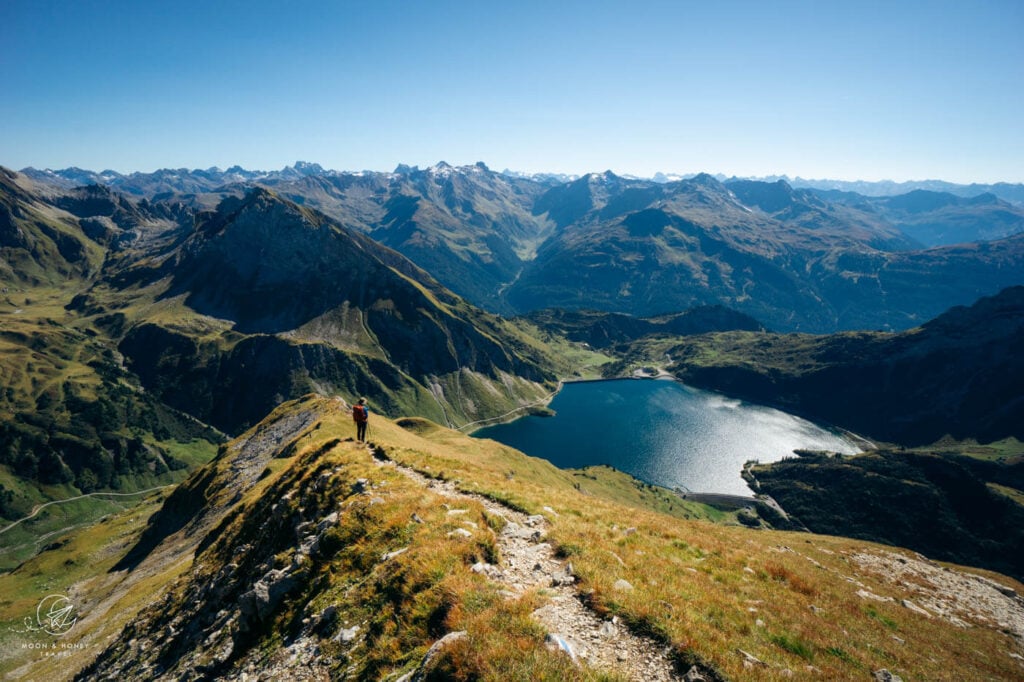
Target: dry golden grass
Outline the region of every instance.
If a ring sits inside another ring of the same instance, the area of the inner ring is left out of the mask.
[[[872,671],[885,667],[906,679],[1020,679],[1023,669],[1011,655],[1020,645],[993,626],[974,622],[967,630],[913,613],[898,603],[908,589],[858,566],[853,554],[882,551],[878,545],[841,538],[751,529],[674,516],[644,507],[659,495],[615,481],[580,490],[580,477],[490,441],[471,438],[420,419],[389,420],[373,417],[369,438],[397,463],[548,519],[551,542],[573,563],[583,597],[599,613],[619,616],[635,630],[659,639],[685,657],[706,661],[733,680],[868,679]],[[151,577],[133,589],[132,603],[118,602],[123,613],[135,612],[166,589],[183,601],[191,582],[216,575],[239,542],[264,547],[272,556],[293,541],[260,534],[271,509],[291,490],[306,514],[322,514],[333,508],[345,509],[340,525],[329,533],[327,559],[317,562],[301,594],[278,612],[256,650],[269,658],[298,623],[334,605],[341,627],[360,626],[360,639],[352,649],[323,642],[324,661],[364,678],[376,678],[413,669],[431,643],[449,631],[466,630],[470,636],[447,649],[436,670],[446,679],[524,680],[603,679],[602,675],[580,669],[544,648],[544,631],[529,615],[545,601],[543,590],[509,601],[496,586],[468,569],[474,562],[498,560],[492,528],[496,523],[477,502],[458,502],[467,512],[452,518],[442,505],[450,501],[389,467],[378,466],[354,437],[351,419],[338,401],[310,397],[297,404],[324,412],[318,423],[289,448],[290,456],[273,460],[260,481],[239,500],[208,500],[231,508],[214,542],[199,553],[190,578],[171,584],[175,572]],[[466,520],[476,524],[471,539],[447,535]],[[372,495],[353,495],[353,484],[362,477],[373,483]],[[1021,591],[1023,586],[1002,576],[971,570]],[[766,666],[747,668],[739,649],[759,658]],[[51,552],[50,562],[74,558],[71,547]],[[881,602],[857,596],[858,589],[898,601]],[[91,544],[115,546],[98,531]],[[331,472],[330,486],[315,484],[323,472]],[[226,476],[230,468],[221,460],[210,465]],[[620,578],[630,582],[634,590],[616,590]],[[85,596],[96,587],[85,580],[79,586]],[[384,561],[382,555],[402,548],[406,552]],[[11,601],[6,617],[22,607]],[[6,587],[0,587],[0,601],[8,599]]]
[[[460,488],[502,500],[531,513],[545,513],[553,527],[552,538],[570,557],[594,608],[619,615],[635,627],[710,661],[732,679],[785,679],[785,670],[832,679],[861,678],[882,667],[912,679],[1018,679],[1024,670],[1010,654],[1020,646],[996,628],[981,626],[963,630],[939,619],[920,616],[899,605],[900,595],[889,583],[859,570],[848,557],[860,551],[875,551],[878,545],[842,538],[750,529],[672,517],[599,496],[608,490],[580,491],[574,487],[578,477],[493,442],[472,439],[441,428],[405,428],[377,419],[372,436],[397,461],[430,475],[458,480]],[[871,592],[896,598],[896,603],[872,602],[857,595],[858,587],[857,581]],[[745,669],[739,648],[770,664],[765,668]],[[617,592],[612,585],[621,577],[634,585],[633,592]],[[998,575],[997,581],[1021,591],[1020,583]],[[558,516],[541,511],[549,505]]]

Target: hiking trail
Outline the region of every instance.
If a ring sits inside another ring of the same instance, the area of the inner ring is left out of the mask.
[[[503,518],[507,525],[496,535],[501,554],[501,565],[478,563],[470,569],[505,587],[509,598],[518,598],[533,588],[542,588],[548,596],[547,603],[532,614],[549,631],[548,646],[562,651],[579,664],[600,671],[619,674],[636,681],[659,682],[685,679],[676,673],[666,647],[648,638],[636,635],[617,619],[603,620],[583,605],[576,590],[571,562],[558,560],[553,547],[543,540],[550,522],[544,515],[529,515],[512,509],[481,495],[460,491],[453,482],[433,479],[391,460],[383,449],[369,444],[367,448],[378,466],[392,468],[418,484],[453,502],[470,501],[480,504],[490,514]],[[456,515],[463,512],[453,505],[448,514]]]

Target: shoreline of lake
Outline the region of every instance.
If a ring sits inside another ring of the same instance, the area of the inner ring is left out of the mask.
[[[719,395],[729,400],[739,400],[748,404],[771,408],[800,418],[828,430],[837,432],[858,445],[862,451],[877,449],[878,444],[867,437],[837,425],[823,421],[815,415],[793,410],[787,406],[771,402],[763,403],[753,403],[741,398],[710,389],[701,388],[687,383],[661,368],[657,368],[658,374],[652,375],[635,373],[613,377],[600,377],[586,378],[580,377],[560,379],[554,392],[542,399],[517,408],[501,416],[469,423],[455,429],[470,436],[481,430],[510,423],[530,416],[545,417],[555,417],[555,412],[548,407],[566,385],[573,384],[612,382],[626,380],[652,381],[663,380],[671,380],[685,387]],[[543,403],[543,410],[530,411]],[[463,431],[469,425],[473,425],[472,429]]]
[[[698,492],[749,495],[753,494],[740,475],[744,461],[755,459],[766,463],[791,456],[794,449],[820,449],[852,454],[863,450],[865,439],[771,406],[751,403],[722,394],[693,387],[666,373],[565,380],[559,383],[559,390],[526,409],[552,405],[564,400],[553,417],[535,421],[518,409],[514,418],[473,429],[472,436],[490,438],[569,470],[602,463],[660,487]],[[577,393],[570,386],[618,384],[620,388]],[[660,381],[673,389],[667,392],[654,386]],[[638,387],[649,383],[649,390]]]
[[[627,375],[616,377],[575,378],[560,379],[554,392],[542,399],[516,408],[506,414],[495,417],[468,423],[455,428],[455,430],[471,436],[478,431],[495,426],[511,423],[519,419],[531,416],[546,417],[555,417],[554,411],[531,413],[530,410],[543,403],[545,410],[566,385],[573,384],[607,382],[625,380],[672,380],[687,385],[676,377],[660,369],[661,374],[654,376]],[[463,430],[472,425],[473,429]]]

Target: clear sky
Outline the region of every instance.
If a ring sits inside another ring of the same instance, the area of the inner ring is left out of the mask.
[[[0,165],[149,171],[164,167],[277,169],[301,159],[339,170],[392,170],[399,162],[424,166],[443,160],[456,165],[483,161],[495,169],[581,173],[610,169],[621,174],[712,172],[743,176],[783,174],[808,178],[1024,182],[1024,0],[900,1],[622,1],[348,1],[0,0]]]

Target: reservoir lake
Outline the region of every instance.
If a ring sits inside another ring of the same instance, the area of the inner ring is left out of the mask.
[[[652,484],[691,491],[752,495],[740,473],[745,462],[752,459],[765,463],[791,456],[794,449],[805,448],[853,454],[861,450],[855,443],[839,434],[787,413],[686,386],[674,380],[620,380],[566,383],[550,404],[554,417],[529,416],[474,432],[475,437],[490,438],[567,469],[606,464]]]

